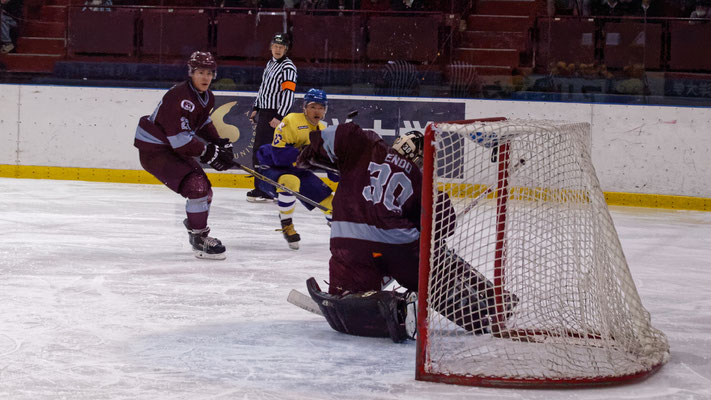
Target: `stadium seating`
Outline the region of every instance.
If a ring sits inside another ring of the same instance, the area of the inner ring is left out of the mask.
[[[595,34],[596,30],[595,23],[590,20],[566,19],[555,19],[551,20],[541,20],[538,25],[539,39],[537,45],[536,64],[544,66],[561,61],[567,63],[593,63],[595,60]]]
[[[135,54],[135,29],[138,12],[134,9],[118,9],[111,12],[105,12],[83,11],[79,8],[72,8],[69,13],[68,36],[68,50],[71,55],[82,54],[123,55],[131,56]]]
[[[293,47],[290,54],[293,59],[358,61],[363,57],[364,42],[363,42],[364,32],[361,15],[348,16],[314,15],[296,14],[291,16],[291,21],[293,28]]]
[[[187,56],[197,49],[209,49],[209,27],[210,19],[206,13],[194,10],[144,9],[142,15],[142,41],[141,52],[145,55],[176,56]]]
[[[689,71],[700,70],[711,71],[711,54],[705,50],[705,40],[711,37],[711,24],[700,24],[692,25],[685,21],[672,21],[670,24],[670,53],[669,68],[673,70],[684,70]]]
[[[269,43],[275,33],[284,31],[285,14],[281,13],[261,13],[257,14],[235,13],[223,13],[216,17],[217,30],[216,35],[216,54],[220,57],[255,58],[265,58],[269,53]]]
[[[438,14],[434,16],[416,17],[376,16],[369,17],[366,25],[368,32],[367,59],[378,61],[395,60],[426,62],[434,62],[438,54],[438,32],[441,18]]]
[[[604,63],[610,68],[620,68],[632,64],[641,64],[650,69],[656,69],[660,68],[662,49],[662,25],[658,23],[626,22],[607,22],[603,29],[605,35],[604,50]]]

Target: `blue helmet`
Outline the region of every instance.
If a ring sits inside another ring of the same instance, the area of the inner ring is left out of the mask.
[[[318,103],[327,108],[328,104],[326,93],[322,90],[312,88],[307,91],[304,97],[304,107],[313,102]]]

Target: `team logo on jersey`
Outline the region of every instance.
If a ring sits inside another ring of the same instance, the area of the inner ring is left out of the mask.
[[[299,131],[300,130],[304,129],[308,129],[308,128],[307,124],[306,126],[298,126]]]
[[[182,100],[181,103],[181,108],[182,108],[187,111],[190,112],[194,111],[195,107],[194,103],[188,100]]]
[[[180,122],[181,120],[181,129],[184,131],[191,131],[190,127],[190,123],[187,117],[181,117]]]

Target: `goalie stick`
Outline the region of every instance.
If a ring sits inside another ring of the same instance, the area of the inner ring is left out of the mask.
[[[309,296],[302,293],[295,289],[292,289],[287,298],[287,302],[288,302],[302,309],[318,315],[324,316],[317,303]]]
[[[332,210],[316,202],[300,193],[296,192],[285,186],[265,176],[250,168],[246,167],[242,165],[237,161],[233,161],[233,166],[240,168],[245,171],[252,175],[256,178],[268,183],[289,193],[293,195],[299,199],[323,211],[328,212]]]
[[[323,314],[320,309],[317,303],[308,295],[304,294],[296,289],[292,289],[289,294],[286,301],[302,309],[318,315],[323,316]],[[386,290],[395,280],[391,277],[384,277],[381,283],[382,289],[380,290]]]

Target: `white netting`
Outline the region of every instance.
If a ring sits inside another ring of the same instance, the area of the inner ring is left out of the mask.
[[[433,125],[434,139],[433,198],[437,199],[437,190],[447,192],[457,215],[456,229],[443,245],[435,239],[442,236],[433,221],[429,278],[427,296],[429,308],[423,365],[425,373],[507,380],[602,382],[606,379],[637,375],[655,369],[669,358],[666,336],[651,326],[649,314],[642,305],[631,276],[590,158],[590,130],[588,124],[573,124],[547,121],[508,121]],[[441,216],[436,206],[432,213],[435,221]]]

